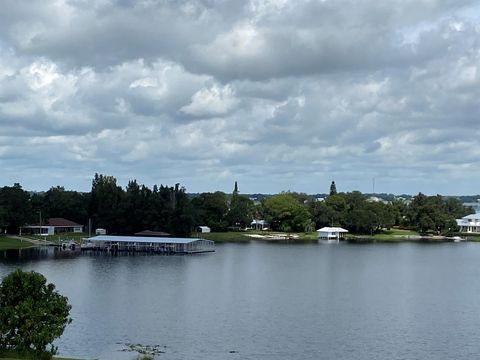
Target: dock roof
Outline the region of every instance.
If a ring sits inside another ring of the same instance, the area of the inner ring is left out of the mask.
[[[180,244],[186,244],[194,242],[200,240],[204,240],[197,238],[186,238],[164,237],[155,237],[133,236],[124,236],[102,235],[91,237],[87,240],[94,241],[124,242],[151,243],[157,243]]]
[[[348,233],[348,230],[338,227],[324,227],[322,228],[317,230],[317,232],[329,232],[334,233],[332,232],[344,233]]]

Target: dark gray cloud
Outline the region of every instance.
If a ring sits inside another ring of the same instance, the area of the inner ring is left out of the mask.
[[[149,184],[182,182],[191,191],[230,190],[232,182],[238,179],[244,192],[275,192],[288,189],[310,192],[325,192],[331,179],[336,179],[341,190],[371,190],[371,178],[377,178],[377,191],[408,192],[478,193],[480,154],[478,147],[480,111],[480,41],[480,6],[474,1],[397,0],[386,2],[367,0],[316,1],[252,0],[247,2],[218,0],[188,1],[112,1],[59,0],[54,2],[5,0],[0,13],[0,161],[3,184],[19,181],[32,190],[60,184],[86,191],[95,172],[111,173],[124,182],[133,177]]]

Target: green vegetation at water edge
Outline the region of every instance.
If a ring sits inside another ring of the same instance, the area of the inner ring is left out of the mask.
[[[30,247],[34,246],[33,244],[26,241],[24,241],[7,237],[0,237],[0,250],[5,250],[18,249]]]

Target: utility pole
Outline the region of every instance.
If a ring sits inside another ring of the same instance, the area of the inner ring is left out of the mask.
[[[42,229],[42,219],[41,210],[39,210],[39,220],[40,224],[39,228],[40,236],[44,235],[43,234]],[[46,240],[47,242],[46,236],[45,234],[44,240],[44,244],[46,247]]]

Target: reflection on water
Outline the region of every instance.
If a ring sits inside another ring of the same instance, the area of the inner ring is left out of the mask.
[[[73,258],[78,256],[82,253],[80,251],[64,250],[59,247],[48,246],[46,247],[30,248],[10,250],[6,250],[0,251],[0,258],[3,262],[7,263],[11,262],[16,263],[20,263],[35,260],[60,259],[64,259]]]
[[[140,344],[162,350],[159,359],[204,359],[208,360],[241,359],[293,360],[316,359],[469,359],[478,357],[480,330],[480,278],[477,274],[480,255],[480,244],[472,243],[412,244],[321,244],[313,242],[301,244],[251,242],[247,244],[217,244],[216,253],[190,256],[136,255],[132,256],[84,255],[77,252],[64,252],[49,248],[0,253],[0,277],[17,267],[42,272],[72,302],[72,321],[57,344],[62,355],[79,358],[134,359],[136,355],[123,351],[126,344]]]

